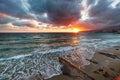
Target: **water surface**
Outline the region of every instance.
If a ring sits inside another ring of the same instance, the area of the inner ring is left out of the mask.
[[[79,64],[79,66],[83,66],[88,64],[90,63],[85,60],[87,59],[91,59],[93,56],[95,52],[95,51],[100,50],[114,46],[118,46],[120,43],[120,36],[119,34],[107,33],[91,33],[87,32],[89,33],[81,33],[77,34],[69,33],[26,33],[17,33],[19,34],[12,33],[0,34],[0,79],[3,80],[13,79],[15,80],[25,78],[32,75],[41,75],[45,78],[47,78],[51,77],[55,75],[61,74],[61,69],[60,69],[62,65],[58,62],[58,57],[62,57],[67,58],[67,55],[70,55],[71,61],[72,61]]]

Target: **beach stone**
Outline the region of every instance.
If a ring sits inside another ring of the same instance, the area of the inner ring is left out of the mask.
[[[120,80],[120,75],[116,77],[115,80]]]
[[[70,66],[64,64],[62,68],[61,69],[64,75],[75,76],[80,76],[80,72],[74,68]]]
[[[23,80],[44,80],[42,76],[40,75],[31,75],[31,76],[21,79]]]

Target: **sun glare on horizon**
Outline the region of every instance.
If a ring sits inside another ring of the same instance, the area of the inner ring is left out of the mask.
[[[78,33],[80,30],[78,28],[74,28],[73,31],[74,33]]]

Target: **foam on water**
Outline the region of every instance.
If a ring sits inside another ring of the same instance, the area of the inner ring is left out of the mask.
[[[23,58],[29,56],[33,55],[31,54],[27,54],[25,55],[20,55],[7,58],[1,58],[0,61],[8,60],[15,59]]]
[[[41,75],[46,79],[51,77],[55,75],[58,75],[62,73],[61,70],[62,65],[59,63],[58,58],[58,57],[62,57],[67,58],[67,55],[70,55],[71,61],[78,64],[79,68],[81,66],[88,65],[89,63],[90,62],[86,61],[86,57],[87,59],[91,59],[93,56],[95,52],[95,51],[100,50],[107,48],[108,48],[119,45],[120,44],[120,40],[119,38],[103,39],[88,39],[82,38],[84,39],[80,39],[79,46],[74,46],[60,47],[56,49],[52,49],[44,51],[42,51],[38,48],[34,50],[31,54],[21,55],[16,56],[7,58],[4,58],[0,59],[0,80],[5,79],[3,80],[7,80],[11,79],[16,80],[26,78],[29,76],[36,75]]]

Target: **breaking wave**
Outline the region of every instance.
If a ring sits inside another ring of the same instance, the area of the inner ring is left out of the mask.
[[[79,42],[80,41],[77,46],[67,46],[59,47],[54,49],[54,48],[49,50],[43,51],[42,52],[40,48],[33,49],[35,50],[30,53],[31,54],[24,54],[10,57],[6,58],[1,58],[0,61],[0,80],[6,80],[11,79],[15,80],[22,79],[28,79],[30,76],[37,75],[44,77],[46,79],[56,75],[58,75],[62,73],[61,69],[62,65],[59,62],[58,57],[63,57],[67,59],[69,54],[70,58],[70,60],[75,62],[79,64],[79,68],[81,66],[87,65],[90,63],[85,59],[91,59],[96,51],[111,47],[116,46],[120,44],[120,38],[116,37],[118,38],[107,38],[109,39],[103,38],[93,38],[89,39],[83,38],[78,38]]]

